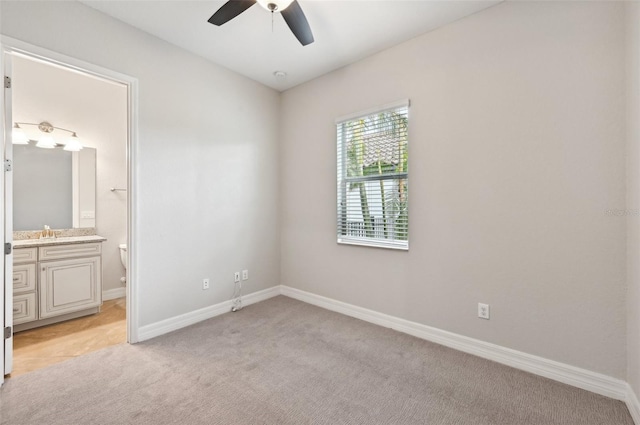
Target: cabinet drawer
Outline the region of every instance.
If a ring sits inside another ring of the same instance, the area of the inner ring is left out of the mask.
[[[13,290],[14,294],[24,292],[35,291],[36,287],[36,264],[19,264],[13,266]]]
[[[22,263],[31,262],[35,263],[37,259],[37,247],[31,248],[17,248],[13,250],[13,263]]]
[[[39,250],[39,257],[40,261],[63,259],[89,256],[100,255],[101,253],[101,243],[75,243],[77,244],[44,246],[38,248]]]
[[[32,321],[37,320],[36,296],[34,292],[29,294],[23,294],[14,296],[13,301],[13,324],[15,325]]]

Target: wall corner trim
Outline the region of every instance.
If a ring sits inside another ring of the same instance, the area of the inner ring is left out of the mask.
[[[631,416],[633,420],[636,425],[640,425],[640,403],[632,387],[628,384],[627,384],[626,404]]]
[[[223,302],[207,307],[140,327],[138,333],[138,341],[141,342],[191,325],[217,316],[226,313],[230,312],[233,304],[231,299]],[[249,305],[280,295],[281,291],[279,285],[242,296],[243,307]]]
[[[282,295],[355,318],[392,329],[426,340],[541,376],[608,397],[627,402],[630,412],[632,408],[628,396],[633,393],[625,381],[595,372],[504,347],[392,316],[286,286],[281,286]],[[637,400],[634,394],[636,414],[640,412]],[[639,425],[638,416],[632,416]]]

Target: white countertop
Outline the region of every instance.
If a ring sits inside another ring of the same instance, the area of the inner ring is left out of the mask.
[[[90,236],[62,237],[49,239],[31,239],[17,240],[13,241],[13,248],[15,249],[29,247],[33,247],[55,245],[60,245],[84,243],[101,242],[108,240],[104,237],[96,235],[92,235]]]

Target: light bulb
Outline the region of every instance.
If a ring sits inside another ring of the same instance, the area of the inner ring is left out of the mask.
[[[83,149],[83,147],[78,137],[75,132],[72,135],[67,141],[64,148],[63,149],[67,151],[79,151]]]
[[[44,133],[39,139],[36,145],[36,147],[42,148],[49,149],[55,148],[56,144],[56,143],[52,136],[48,134]]]
[[[28,137],[26,135],[22,129],[23,128],[20,128],[18,124],[14,124],[14,126],[12,130],[12,142],[13,144],[22,145],[27,145],[29,141]]]

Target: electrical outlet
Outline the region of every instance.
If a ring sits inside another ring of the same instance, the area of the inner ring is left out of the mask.
[[[489,320],[490,316],[490,307],[488,304],[478,303],[478,317],[484,319]]]
[[[203,281],[202,289],[205,290],[209,289],[210,283],[210,279],[208,278],[204,278]]]
[[[243,270],[242,273],[242,280],[248,280],[249,276],[249,274],[248,270]]]
[[[240,272],[235,272],[234,275],[234,282],[236,283],[240,281]]]

